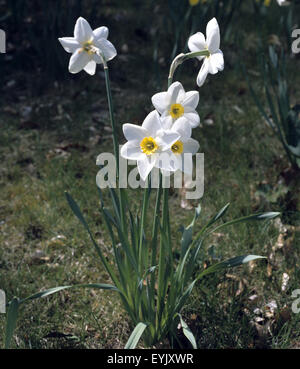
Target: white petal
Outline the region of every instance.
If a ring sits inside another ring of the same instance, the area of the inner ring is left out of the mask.
[[[123,125],[123,131],[125,138],[129,141],[134,141],[139,142],[145,137],[147,137],[148,132],[142,127],[140,126],[128,123],[124,124]]]
[[[213,64],[217,71],[222,71],[224,68],[224,59],[223,54],[221,50],[218,50],[217,52],[213,54],[208,58],[211,64]]]
[[[185,95],[185,91],[181,83],[179,82],[175,82],[171,84],[171,85],[168,89],[168,94],[170,98],[170,103],[172,104],[181,102]]]
[[[198,74],[197,79],[197,84],[200,88],[204,83],[208,73],[208,64],[207,62],[208,58],[205,58]]]
[[[81,50],[82,49],[78,49],[72,55],[69,62],[69,71],[74,74],[80,72],[90,61],[91,57],[88,53]]]
[[[147,116],[143,122],[142,127],[148,132],[151,137],[155,137],[158,133],[158,131],[162,129],[162,127],[160,117],[157,111],[155,110],[150,113]]]
[[[184,146],[183,151],[185,153],[191,153],[193,155],[197,153],[200,147],[199,142],[192,138],[189,138],[188,140],[184,142]]]
[[[83,68],[88,74],[93,75],[94,75],[96,70],[96,62],[93,60],[92,60]]]
[[[183,117],[182,117],[178,119],[177,119],[174,123],[171,130],[174,132],[178,133],[180,136],[179,140],[186,140],[190,138],[191,137],[192,129],[192,128],[188,121]]]
[[[169,96],[167,92],[159,92],[161,93],[156,93],[156,94],[152,96],[152,103],[156,110],[160,113],[162,113],[168,109],[170,102]]]
[[[171,115],[170,115],[168,111],[167,111],[161,115],[162,128],[165,130],[167,130],[171,128],[173,123],[173,119]]]
[[[191,52],[193,52],[202,51],[207,49],[207,45],[203,33],[199,32],[197,32],[189,38],[188,42],[188,46]],[[200,57],[196,57],[200,60],[201,60],[205,57],[201,56]]]
[[[103,60],[102,57],[95,53],[92,54],[92,58],[96,63],[97,64],[103,64]]]
[[[138,145],[134,144],[131,142],[126,142],[122,147],[120,153],[123,158],[130,160],[138,160],[143,159],[144,154],[143,153]]]
[[[61,44],[65,50],[66,51],[69,53],[74,53],[77,49],[81,47],[77,40],[75,38],[71,37],[64,37],[58,39]]]
[[[164,151],[170,148],[180,137],[181,136],[177,133],[170,130],[166,131],[165,130],[159,140],[159,144],[162,150],[163,151]]]
[[[220,32],[218,23],[215,17],[208,22],[206,29],[207,45],[210,52],[213,53],[217,51],[219,49],[220,45]]]
[[[103,39],[101,38],[107,39],[108,37],[109,31],[107,27],[106,26],[102,26],[94,30],[93,31],[94,39],[96,40]]]
[[[150,173],[153,168],[155,163],[155,158],[152,156],[154,155],[148,156],[144,154],[143,155],[143,159],[138,160],[137,163],[138,170],[142,180],[145,181],[149,173]]]
[[[76,22],[74,30],[74,36],[78,42],[83,43],[93,38],[93,32],[89,24],[83,17],[79,17]]]
[[[198,114],[194,109],[190,108],[186,108],[185,111],[184,115],[183,117],[187,120],[191,127],[191,128],[195,128],[196,127],[200,124],[200,118]]]
[[[197,106],[199,102],[199,92],[197,91],[188,91],[190,92],[186,92],[184,99],[182,100],[182,104],[185,109],[187,108],[185,107],[190,107],[194,109],[196,109]]]
[[[113,44],[109,41],[105,39],[101,39],[94,41],[94,45],[100,49],[106,61],[108,61],[114,58],[117,54],[117,52]]]

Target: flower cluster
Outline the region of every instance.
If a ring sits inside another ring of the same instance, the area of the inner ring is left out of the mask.
[[[150,172],[155,167],[160,169],[164,175],[179,170],[192,174],[192,155],[198,151],[199,147],[199,143],[191,137],[192,129],[198,126],[200,122],[200,118],[196,110],[199,100],[199,93],[195,91],[186,92],[180,82],[174,82],[166,91],[155,94],[152,98],[152,102],[155,108],[145,119],[142,126],[127,123],[123,125],[123,131],[124,135],[127,140],[126,144],[122,146],[121,155],[124,159],[136,160],[139,173],[142,179],[145,180]]]
[[[121,148],[121,156],[126,159],[132,160],[136,160],[139,173],[142,179],[145,180],[150,172],[154,167],[159,168],[163,174],[168,175],[172,172],[179,170],[192,175],[193,165],[192,156],[197,153],[199,147],[199,143],[191,137],[192,129],[199,125],[200,119],[196,109],[199,102],[199,95],[198,91],[192,91],[186,92],[180,82],[174,82],[169,87],[167,91],[157,93],[152,98],[152,103],[155,108],[146,118],[141,126],[134,125],[129,123],[123,124],[123,130],[127,143]],[[208,74],[215,74],[219,71],[223,70],[224,64],[223,54],[220,48],[220,33],[217,21],[214,17],[207,25],[206,32],[206,38],[200,31],[189,38],[188,45],[191,51],[191,55],[196,57],[203,62],[197,78],[197,83],[199,87],[203,85]],[[204,52],[208,53],[207,56],[198,55]],[[182,54],[184,58],[187,55]]]
[[[192,157],[199,150],[199,143],[191,137],[193,128],[199,125],[200,119],[196,109],[199,102],[199,91],[186,92],[180,82],[174,82],[169,86],[168,90],[154,95],[151,100],[155,109],[148,115],[141,126],[134,125],[129,123],[123,124],[123,130],[127,143],[121,148],[121,156],[126,159],[136,160],[139,173],[144,181],[154,167],[158,168],[166,175],[179,170],[192,175],[193,164]],[[74,37],[65,37],[58,39],[67,52],[72,53],[69,64],[69,71],[74,74],[83,70],[94,76],[96,69],[96,64],[105,64],[115,57],[117,53],[112,43],[107,40],[108,34],[108,28],[104,26],[92,30],[89,24],[84,18],[80,17],[76,22],[74,30]],[[208,74],[215,74],[224,68],[223,54],[220,48],[220,33],[218,21],[214,18],[208,22],[206,29],[206,38],[200,31],[189,38],[188,44],[191,54],[179,54],[187,58],[196,57],[203,62],[197,78],[197,83],[199,87],[203,85]]]

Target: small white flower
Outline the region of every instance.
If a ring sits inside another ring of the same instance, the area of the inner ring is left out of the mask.
[[[94,75],[96,70],[96,64],[102,64],[102,57],[107,61],[113,59],[117,53],[115,48],[111,42],[107,40],[108,34],[108,28],[104,26],[98,28],[93,31],[87,21],[83,18],[79,17],[76,22],[74,30],[74,37],[67,37],[59,38],[60,43],[68,53],[72,53],[69,64],[69,71],[72,73],[79,73],[83,68],[89,75]],[[98,51],[103,56],[98,55]]]
[[[198,59],[200,60],[204,60],[198,75],[197,78],[197,83],[200,88],[204,83],[208,73],[212,74],[216,74],[218,71],[222,71],[224,68],[224,60],[222,51],[219,49],[220,45],[220,33],[219,26],[217,20],[214,18],[208,22],[206,29],[206,39],[202,32],[198,32],[190,37],[188,41],[188,46],[191,52],[195,52],[199,51],[208,50],[210,54],[209,56],[199,56]]]
[[[185,92],[184,88],[180,82],[173,82],[166,92],[162,92],[155,94],[152,98],[152,102],[157,111],[161,114],[161,118],[165,129],[170,129],[175,121],[182,118],[188,122],[193,129],[198,126],[200,122],[199,114],[195,110],[198,104],[199,100],[199,95],[198,91],[193,91]]]
[[[191,138],[192,128],[183,118],[179,118],[173,125],[171,129],[171,132],[177,133],[179,136],[178,140],[166,151],[166,154],[169,154],[169,166],[166,171],[174,172],[177,170],[190,174],[192,174],[193,166],[192,156],[198,152],[200,145],[195,139]],[[166,169],[166,165],[162,169]]]
[[[277,1],[280,7],[281,6],[286,6],[290,5],[290,2],[286,0],[277,0]]]
[[[163,130],[161,120],[157,111],[152,111],[145,119],[141,127],[133,124],[127,123],[123,125],[123,133],[128,142],[123,145],[121,149],[121,156],[126,159],[133,160],[137,160],[137,167],[142,180],[145,180],[152,169],[158,165],[160,154],[169,149],[178,139],[180,135],[175,132],[167,131]],[[163,164],[161,168],[164,168]]]

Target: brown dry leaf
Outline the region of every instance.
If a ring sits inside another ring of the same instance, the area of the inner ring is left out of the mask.
[[[268,263],[267,266],[267,276],[270,277],[272,276],[272,267],[271,263]]]
[[[281,42],[278,36],[274,34],[271,34],[268,39],[268,43],[272,45],[279,46],[281,46]]]
[[[284,234],[282,233],[281,232],[278,236],[276,243],[272,246],[272,251],[275,252],[278,250],[282,249],[284,246]]]
[[[226,276],[227,278],[232,280],[236,282],[237,282],[235,286],[235,295],[236,297],[240,295],[245,289],[245,288],[248,284],[247,280],[243,278],[241,278],[235,275],[231,274],[226,274]]]
[[[59,148],[54,148],[47,153],[46,157],[49,161],[50,160],[53,158],[58,158],[67,159],[71,154]]]
[[[35,264],[44,263],[49,261],[51,259],[47,256],[46,256],[45,252],[41,250],[35,250],[30,256],[30,263]]]
[[[48,160],[54,158],[63,158],[65,159],[67,158],[72,154],[68,151],[71,149],[75,149],[82,152],[86,152],[88,150],[87,146],[76,143],[68,143],[64,142],[62,143],[53,149],[50,150],[46,156],[46,157]]]
[[[250,260],[252,261],[248,262],[248,268],[250,273],[252,273],[254,269],[257,265],[257,264],[254,260]]]

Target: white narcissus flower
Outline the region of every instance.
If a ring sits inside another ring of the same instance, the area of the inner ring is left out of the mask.
[[[173,123],[178,119],[182,119],[182,118],[188,122],[193,129],[198,126],[200,122],[199,114],[195,110],[198,104],[199,100],[199,95],[198,91],[193,91],[185,92],[184,88],[180,82],[173,82],[166,92],[162,92],[155,94],[152,98],[152,102],[157,111],[161,114],[161,117],[163,124],[164,129],[170,129]]]
[[[195,139],[191,138],[192,128],[184,119],[180,118],[172,125],[171,132],[177,133],[179,136],[178,140],[165,152],[169,155],[169,167],[167,170],[171,172],[176,172],[174,171],[179,170],[192,175],[193,165],[192,156],[198,152],[200,145]],[[166,170],[165,168],[161,168]]]
[[[290,2],[286,0],[277,0],[277,1],[280,7],[281,6],[286,6],[290,5]]]
[[[74,30],[74,37],[64,37],[58,39],[64,48],[68,53],[72,53],[69,64],[69,71],[72,73],[79,73],[83,68],[89,75],[94,75],[96,70],[96,64],[100,64],[103,63],[102,56],[107,61],[113,59],[117,53],[115,48],[111,42],[107,40],[108,34],[108,28],[104,26],[98,28],[93,31],[87,21],[83,18],[79,17],[76,22]]]
[[[178,140],[179,136],[176,132],[166,131],[162,129],[162,123],[159,115],[156,111],[152,111],[145,119],[142,126],[127,123],[123,125],[123,133],[128,142],[123,145],[120,152],[122,157],[131,160],[137,160],[137,167],[142,180],[145,180],[153,167],[158,166],[158,161],[161,153],[162,153],[168,149]]]
[[[212,74],[216,74],[218,71],[222,71],[224,68],[224,60],[222,51],[219,49],[220,45],[220,33],[219,26],[217,20],[214,18],[208,22],[206,29],[206,39],[202,32],[198,32],[190,37],[188,41],[188,46],[191,52],[195,52],[199,51],[208,50],[210,54],[209,56],[198,56],[197,58],[200,60],[204,60],[198,75],[197,78],[197,83],[200,88],[204,83],[208,73]]]

